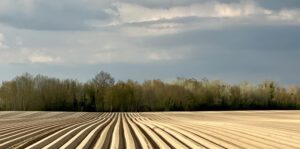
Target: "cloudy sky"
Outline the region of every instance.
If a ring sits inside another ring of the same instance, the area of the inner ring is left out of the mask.
[[[109,72],[117,79],[123,80],[132,79],[140,81],[157,78],[168,81],[178,77],[191,77],[200,79],[205,77],[209,79],[220,79],[230,83],[236,83],[246,80],[257,82],[266,79],[272,79],[284,84],[300,84],[300,0],[294,0],[121,0],[0,0],[0,80],[11,79],[15,76],[27,72],[34,74],[44,74],[52,77],[67,78],[76,78],[82,81],[86,81],[101,70]]]

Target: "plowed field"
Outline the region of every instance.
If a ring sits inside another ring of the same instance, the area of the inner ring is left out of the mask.
[[[282,148],[286,149],[293,148],[300,148],[300,111],[246,111],[224,112],[168,112],[122,113],[97,113],[75,112],[5,112],[0,112],[0,148],[54,148],[117,148],[126,149],[145,148],[176,148],[180,149],[189,148],[214,148],[212,149],[227,148],[233,149],[238,148]]]

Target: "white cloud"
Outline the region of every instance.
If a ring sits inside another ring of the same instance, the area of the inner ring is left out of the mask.
[[[54,63],[62,63],[62,62],[58,56],[55,56],[47,54],[49,51],[49,49],[40,49],[22,48],[18,48],[14,49],[10,48],[5,48],[7,49],[0,50],[0,62],[1,64],[18,63],[49,63],[47,64]]]
[[[21,52],[19,52],[20,54],[18,55],[21,60],[23,60],[23,63],[29,63],[27,62],[34,63],[59,63],[61,62],[58,56],[56,56],[50,53],[51,50],[47,49],[36,49],[26,48],[22,48],[18,50]]]
[[[277,21],[293,22],[294,22],[299,24],[300,22],[300,9],[285,9],[281,10],[277,13],[272,14],[274,15],[269,16],[269,19]]]
[[[188,6],[173,7],[165,9],[155,8],[150,8],[134,4],[124,3],[116,3],[114,4],[117,10],[118,11],[112,11],[114,10],[106,11],[115,17],[115,21],[111,23],[112,25],[126,23],[134,23],[139,22],[156,21],[166,19],[171,19],[185,17],[202,17],[206,18],[207,17],[220,18],[243,17],[253,15],[263,15],[270,14],[271,11],[260,7],[255,5],[255,3],[249,2],[235,3],[231,4],[216,2],[210,2],[202,4],[195,4]]]
[[[272,13],[272,11],[258,6],[254,3],[239,3],[229,4],[215,3],[214,7],[214,11],[211,15],[211,17],[242,17],[254,15],[267,15],[271,13]]]
[[[243,1],[236,3],[224,3],[216,1],[210,1],[205,3],[201,3],[182,6],[176,6],[167,8],[147,7],[146,6],[129,3],[124,3],[120,2],[114,3],[115,9],[107,9],[106,12],[111,15],[112,19],[108,26],[116,26],[116,29],[130,36],[158,36],[168,34],[175,34],[184,31],[196,29],[198,30],[219,29],[229,26],[254,25],[271,25],[294,24],[299,24],[300,20],[300,11],[297,9],[293,9],[271,10],[258,5],[253,1]]]
[[[179,23],[171,23],[173,22],[165,23],[161,23],[155,22],[157,23],[141,25],[133,26],[127,25],[129,26],[124,26],[120,27],[120,31],[129,36],[146,36],[161,35],[178,33],[178,32],[186,27],[186,25]]]
[[[0,33],[0,47],[1,49],[4,45],[4,37],[2,33]]]
[[[147,56],[148,59],[152,61],[166,61],[175,60],[183,58],[182,55],[173,51],[173,52],[169,50],[168,51],[160,50],[162,51],[153,52],[149,52]]]
[[[161,49],[149,47],[141,47],[137,45],[133,45],[132,43],[128,44],[129,43],[123,43],[119,45],[117,44],[116,44],[107,43],[102,45],[102,47],[99,46],[97,49],[89,50],[80,50],[73,56],[69,53],[63,53],[66,55],[70,55],[67,59],[75,62],[73,63],[95,64],[99,64],[99,63],[103,64],[124,63],[148,63],[160,61],[174,61],[182,59],[186,56],[188,50],[184,49]],[[82,53],[79,57],[78,53]]]
[[[0,13],[3,14],[16,13],[20,13],[27,16],[32,14],[34,9],[35,9],[35,5],[34,4],[35,0],[1,0],[0,3]]]
[[[243,1],[239,3],[223,3],[214,1],[210,1],[205,3],[193,4],[185,6],[179,6],[167,8],[152,8],[140,5],[128,3],[123,3],[119,2],[114,4],[116,10],[110,9],[105,11],[110,14],[112,18],[112,22],[107,26],[117,26],[117,29],[127,35],[132,36],[156,36],[168,34],[174,34],[183,31],[195,29],[214,29],[223,27],[227,25],[234,25],[243,24],[246,22],[255,23],[259,20],[252,20],[256,17],[267,16],[271,15],[273,11],[263,8],[257,5],[253,2],[249,2]],[[187,20],[179,20],[181,19],[185,19],[190,18]],[[249,21],[245,21],[246,18]]]
[[[183,58],[183,54],[181,52],[180,54],[175,52],[171,50],[161,50],[153,51],[146,49],[132,49],[130,50],[125,50],[127,51],[121,50],[115,50],[101,51],[97,52],[90,57],[90,58],[85,62],[90,64],[105,63],[147,63],[157,61],[170,61],[177,60]]]
[[[18,46],[22,46],[23,45],[23,41],[21,37],[17,36],[15,39],[15,44]]]
[[[1,32],[0,35],[0,50],[3,49],[8,48],[8,47],[5,42],[5,38],[3,34]]]
[[[33,63],[51,63],[55,62],[55,59],[49,56],[41,55],[33,55],[29,57],[30,62]]]

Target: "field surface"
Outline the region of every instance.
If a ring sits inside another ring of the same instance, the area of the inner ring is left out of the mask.
[[[181,149],[188,148],[211,148],[215,149],[224,148],[228,148],[232,149],[239,148],[279,148],[283,149],[296,148],[300,148],[300,111],[236,111],[234,112],[170,112],[136,113],[106,113],[64,112],[0,112],[0,148],[80,148],[119,148],[123,149],[148,148],[177,148]]]

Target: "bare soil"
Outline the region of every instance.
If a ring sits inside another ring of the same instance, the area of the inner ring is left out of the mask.
[[[300,148],[300,111],[230,111],[224,112],[220,111],[200,112],[154,112],[132,113],[103,113],[71,112],[24,112],[4,111],[0,113],[0,149],[15,148],[76,148],[80,149],[85,148],[125,148],[129,149],[140,148],[177,148],[181,149],[188,148],[231,148],[282,148],[286,149],[293,148]]]

